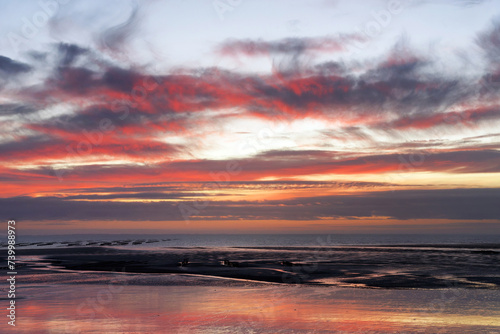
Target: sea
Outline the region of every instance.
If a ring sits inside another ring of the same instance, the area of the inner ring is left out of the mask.
[[[41,245],[37,247],[54,247],[58,244],[77,243],[85,245],[91,242],[106,243],[120,241],[129,241],[128,246],[149,249],[171,247],[300,247],[344,246],[380,245],[475,245],[500,243],[500,235],[480,234],[359,234],[321,233],[323,234],[81,234],[59,235],[18,235],[17,244],[49,243],[55,243],[50,245]],[[143,241],[139,243],[132,244],[134,241]]]

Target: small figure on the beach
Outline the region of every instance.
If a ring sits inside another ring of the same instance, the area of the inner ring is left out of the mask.
[[[233,262],[226,259],[226,260],[223,261],[223,265],[225,266],[234,267],[239,267],[239,263],[237,262]]]
[[[284,260],[283,260],[279,263],[283,266],[293,266],[294,264],[292,262]]]
[[[188,258],[184,258],[182,262],[181,261],[181,266],[187,266],[189,264],[189,260]]]

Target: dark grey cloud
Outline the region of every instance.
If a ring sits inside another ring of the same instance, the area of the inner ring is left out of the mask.
[[[104,108],[97,106],[93,106],[73,114],[68,114],[46,120],[42,123],[35,123],[40,127],[48,129],[56,129],[68,131],[79,131],[86,130],[88,131],[99,130],[101,125],[102,120],[109,120],[114,127],[124,127],[128,125],[137,125],[146,123],[149,120],[155,118],[153,117],[142,116],[140,112],[136,109],[127,107],[126,111],[122,111],[120,108],[115,111],[108,108]]]
[[[37,111],[37,109],[33,106],[20,103],[6,103],[4,104],[0,104],[0,116],[24,115],[30,114]]]
[[[1,73],[5,76],[16,75],[22,73],[28,72],[32,69],[30,65],[16,61],[10,58],[4,56],[0,56],[0,73]]]
[[[390,217],[396,219],[498,219],[500,215],[500,208],[497,204],[500,199],[500,189],[445,189],[441,190],[401,190],[386,192],[379,192],[350,196],[333,196],[291,200],[286,205],[293,210],[293,214],[302,216],[311,215],[316,218],[327,217],[366,217],[375,216]],[[306,215],[300,212],[309,212]],[[268,205],[278,204],[272,202]]]
[[[477,42],[484,52],[487,58],[491,63],[496,65],[500,65],[500,19],[493,22],[491,28],[486,31],[479,34],[477,38]],[[495,70],[499,70],[497,67]]]
[[[86,54],[89,50],[86,48],[81,47],[75,44],[61,43],[57,46],[60,59],[59,62],[59,66],[64,66],[64,67],[68,66],[73,65],[76,60],[77,60],[79,56]]]
[[[500,216],[500,208],[497,204],[500,199],[500,189],[447,189],[445,190],[403,190],[346,195],[324,196],[286,200],[251,202],[212,202],[204,209],[200,211],[199,216],[208,216],[218,220],[223,216],[230,215],[244,219],[273,219],[296,220],[309,220],[329,218],[370,217],[388,217],[401,220],[414,219],[496,219]]]
[[[133,71],[120,68],[116,67],[112,67],[107,70],[102,79],[104,85],[113,89],[127,93],[131,93],[133,88],[136,83],[141,76]]]
[[[12,156],[16,155],[29,156],[31,152],[34,156],[34,152],[38,151],[39,154],[46,150],[44,149],[49,146],[60,145],[62,149],[64,143],[60,140],[54,139],[50,137],[42,135],[27,137],[22,140],[12,141],[0,143],[0,157],[8,161]]]
[[[56,76],[47,80],[47,84],[52,88],[54,92],[60,90],[78,95],[83,95],[92,92],[95,88],[99,86],[99,82],[97,79],[97,73],[85,67],[58,67]]]
[[[342,119],[349,116],[374,116],[391,119],[399,117],[420,117],[448,112],[452,107],[460,107],[462,103],[477,98],[483,84],[481,77],[470,78],[458,73],[445,72],[442,67],[431,58],[415,54],[404,39],[397,42],[389,55],[379,62],[363,64],[346,64],[339,62],[328,62],[312,65],[300,60],[299,56],[307,50],[314,50],[320,43],[321,39],[301,38],[294,38],[275,41],[251,40],[230,40],[220,45],[219,52],[230,54],[268,55],[274,66],[275,75],[265,78],[252,77],[244,79],[248,93],[256,98],[245,107],[251,111],[260,114],[264,117],[283,116],[312,116]],[[491,54],[497,55],[495,38],[491,32],[481,39],[488,48],[492,48]],[[276,58],[273,54],[284,54],[290,56],[292,60],[281,57]],[[363,69],[365,73],[355,74],[354,67],[358,70]]]
[[[287,117],[308,116],[341,120],[356,116],[362,121],[364,116],[369,123],[371,118],[376,117],[381,119],[399,117],[410,115],[429,115],[447,111],[451,107],[468,100],[477,94],[477,88],[471,82],[459,77],[445,77],[424,75],[428,63],[412,60],[395,64],[383,63],[358,76],[351,75],[347,72],[340,75],[325,70],[321,65],[317,66],[315,72],[296,75],[297,74],[278,73],[264,80],[256,78],[251,81],[245,80],[247,89],[246,93],[255,97],[245,108],[266,117],[278,116]],[[250,81],[253,86],[247,86]]]
[[[308,37],[295,37],[282,39],[273,41],[257,40],[252,40],[248,39],[244,40],[231,39],[224,42],[218,48],[218,52],[224,55],[236,55],[259,56],[270,56],[274,54],[287,54],[297,56],[306,52],[336,52],[344,50],[354,41],[359,42],[363,42],[366,38],[357,34],[343,34],[336,36],[318,37],[314,38]]]
[[[500,216],[500,189],[447,189],[443,190],[403,190],[346,195],[337,195],[267,201],[213,201],[197,211],[190,219],[238,219],[266,219],[311,220],[322,219],[331,217],[338,218],[387,217],[404,220],[411,219],[443,219],[462,220],[471,219],[475,220],[496,219]],[[13,197],[0,199],[0,209],[6,217],[21,220],[134,220],[141,221],[182,220],[186,218],[175,202],[129,202],[125,203],[104,201],[76,201],[53,197]],[[181,202],[192,208],[199,207],[199,203]]]
[[[154,202],[150,203],[132,202],[79,201],[65,200],[54,197],[37,198],[21,197],[14,197],[6,199],[0,199],[0,206],[6,217],[14,218],[20,220],[71,220],[75,219],[82,220],[129,220],[136,221],[149,220],[153,221],[170,220],[183,220],[182,216],[175,203],[167,202]]]
[[[485,69],[485,73],[481,81],[481,87],[480,92],[485,96],[492,95],[497,97],[500,92],[500,19],[496,19],[492,24],[490,29],[479,34],[476,40],[477,44],[481,48],[488,63],[488,67]]]

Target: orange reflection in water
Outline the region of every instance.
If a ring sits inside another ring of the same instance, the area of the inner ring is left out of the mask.
[[[490,290],[385,290],[271,285],[259,287],[169,286],[124,285],[112,287],[98,284],[66,285],[31,287],[22,292],[27,298],[18,300],[16,333],[217,333],[415,333],[458,333],[479,333],[500,331],[500,291]]]

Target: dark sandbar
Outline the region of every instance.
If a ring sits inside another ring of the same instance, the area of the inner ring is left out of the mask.
[[[18,254],[28,259],[35,255],[35,259],[23,262],[25,274],[87,272],[114,272],[136,274],[166,274],[177,275],[176,284],[183,281],[179,277],[201,277],[250,282],[292,284],[352,286],[359,287],[403,289],[414,288],[450,288],[454,287],[467,288],[500,289],[500,251],[496,245],[488,245],[488,248],[475,249],[447,246],[445,251],[439,248],[405,247],[346,247],[314,248],[294,247],[238,248],[183,248],[179,247],[153,251],[135,250],[93,246],[79,247],[20,249]]]

